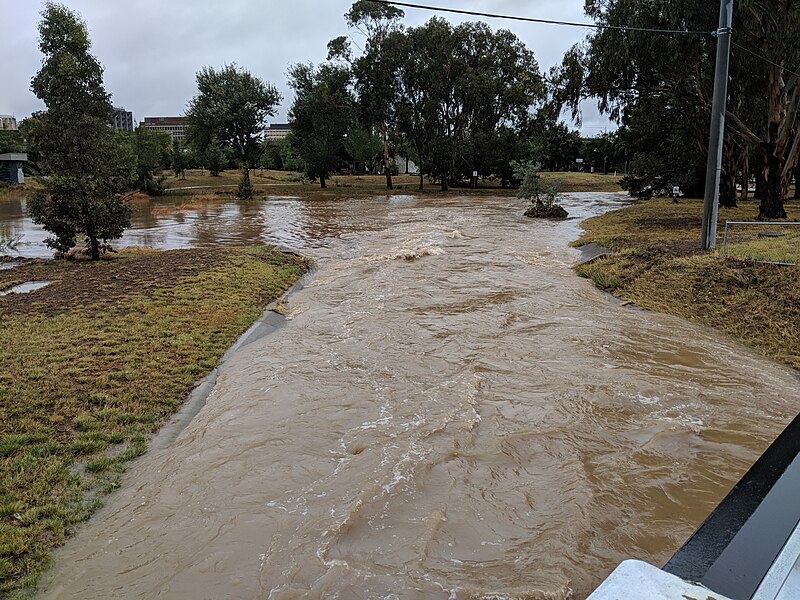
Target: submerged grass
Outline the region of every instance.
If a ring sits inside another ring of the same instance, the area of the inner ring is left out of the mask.
[[[676,204],[668,200],[651,200],[587,220],[583,223],[584,233],[575,245],[594,242],[612,249],[614,254],[575,268],[579,275],[592,279],[597,286],[624,300],[646,309],[672,314],[716,328],[772,357],[800,369],[800,267],[763,264],[735,257],[700,251],[699,244],[702,216],[702,201],[684,201]],[[721,209],[720,220],[753,220],[758,206],[743,202],[738,209]],[[787,210],[790,214],[800,212],[800,203],[788,203]]]
[[[102,503],[102,495],[116,488],[127,463],[146,450],[148,439],[180,405],[195,383],[214,367],[224,352],[260,315],[265,305],[290,287],[308,267],[305,259],[264,247],[129,253],[97,264],[33,261],[0,273],[0,291],[29,280],[52,281],[51,285],[32,294],[0,296],[0,596],[12,593],[19,595],[36,583],[52,549],[63,543],[75,524],[89,517]]]

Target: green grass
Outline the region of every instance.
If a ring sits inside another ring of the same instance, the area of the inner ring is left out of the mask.
[[[128,462],[146,451],[148,439],[180,406],[195,383],[214,367],[224,352],[261,314],[265,305],[291,286],[307,268],[306,260],[263,247],[137,253],[97,263],[31,262],[10,271],[0,271],[0,291],[27,280],[48,280],[54,283],[33,294],[0,297],[0,595],[32,586],[48,562],[51,549],[63,543],[77,523],[89,517],[101,504],[102,494],[115,489]]]
[[[699,242],[702,219],[702,201],[685,201],[675,204],[668,200],[652,200],[627,207],[583,222],[584,233],[575,245],[594,242],[613,249],[613,255],[576,267],[576,272],[617,297],[643,308],[675,315],[713,327],[755,348],[764,354],[800,369],[800,268],[759,263],[734,257],[700,251]],[[724,220],[754,220],[758,206],[744,202],[738,209],[720,209],[720,223],[724,225]],[[787,203],[787,213],[799,214],[800,203]],[[723,230],[720,226],[718,238],[721,244]]]
[[[611,175],[604,175],[600,173],[566,172],[544,172],[540,174],[545,182],[560,181],[560,190],[563,192],[618,192],[622,191],[619,184],[623,177]]]
[[[795,226],[780,237],[761,237],[745,242],[729,243],[725,250],[727,255],[763,262],[783,263],[796,265],[800,264],[800,228]]]

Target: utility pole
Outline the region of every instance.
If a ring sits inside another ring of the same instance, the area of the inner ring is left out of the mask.
[[[720,9],[719,28],[716,33],[717,45],[714,89],[712,107],[706,179],[704,203],[704,211],[701,238],[701,247],[706,250],[714,249],[716,245],[716,234],[722,157],[724,136],[732,29],[733,7],[733,0],[721,0]]]

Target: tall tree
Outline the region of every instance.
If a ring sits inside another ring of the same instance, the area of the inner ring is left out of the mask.
[[[711,104],[715,43],[711,35],[670,35],[603,29],[567,53],[560,76],[561,89],[575,110],[581,97],[598,96],[600,108],[647,139],[633,162],[657,169],[657,164],[641,154],[658,154],[659,148],[668,148],[663,164],[676,164],[675,155],[689,161],[683,166],[688,172],[705,163],[709,114]],[[735,145],[750,145],[759,149],[762,167],[756,178],[764,184],[758,218],[785,218],[784,202],[789,180],[800,150],[799,137],[800,88],[797,77],[783,68],[800,62],[800,4],[795,0],[741,0],[734,10],[734,48],[732,53],[726,135],[739,138],[728,150],[728,172],[736,172],[740,155]],[[597,0],[587,3],[586,12],[600,24],[704,32],[716,29],[718,5],[698,0],[677,0],[670,2],[652,2],[648,0]],[[646,180],[657,183],[659,175],[644,174]],[[723,178],[723,185],[732,186],[733,177]],[[662,140],[661,146],[652,144],[657,137]],[[728,191],[722,199],[736,197]]]
[[[40,48],[45,57],[41,69],[32,80],[31,89],[45,104],[47,110],[36,113],[25,122],[31,148],[38,153],[44,170],[49,176],[43,190],[30,199],[29,210],[33,218],[53,235],[45,241],[49,246],[64,253],[74,246],[79,235],[84,235],[87,250],[92,260],[100,258],[101,242],[119,238],[130,223],[131,208],[120,194],[130,188],[135,178],[135,156],[123,137],[108,126],[113,113],[109,96],[103,86],[103,69],[95,57],[90,54],[90,42],[86,25],[78,14],[60,5],[47,2],[41,14],[42,19],[39,25]]]
[[[390,61],[384,51],[384,43],[389,34],[401,30],[400,20],[404,15],[403,11],[391,5],[365,0],[357,0],[345,16],[348,26],[364,35],[365,41],[364,52],[353,64],[360,119],[366,128],[376,128],[380,134],[383,147],[383,163],[387,189],[393,189],[389,129],[396,97],[396,93]]]
[[[289,137],[291,143],[305,163],[307,174],[312,178],[319,178],[321,187],[325,189],[327,178],[339,167],[345,135],[352,125],[354,100],[349,88],[351,77],[348,68],[328,63],[316,68],[310,65],[298,64],[291,67],[289,84],[295,91],[295,98],[289,112],[289,119],[292,131]]]
[[[276,107],[282,98],[273,85],[267,83],[232,64],[216,70],[212,67],[204,67],[197,75],[198,95],[191,100],[186,114],[189,121],[187,140],[202,155],[211,144],[214,137],[229,146],[239,162],[242,172],[239,188],[239,196],[246,199],[252,196],[249,172],[257,161],[260,154],[267,117],[274,116]]]
[[[502,149],[515,147],[512,134],[525,128],[536,105],[545,99],[545,90],[533,54],[509,31],[492,32],[484,23],[467,23],[454,27],[442,19],[434,18],[423,26],[390,34],[384,44],[384,54],[390,61],[397,96],[394,113],[396,127],[420,161],[421,172],[439,181],[443,190],[467,174],[477,171],[482,175],[500,171],[494,159]],[[506,157],[506,172],[510,161],[511,157]]]

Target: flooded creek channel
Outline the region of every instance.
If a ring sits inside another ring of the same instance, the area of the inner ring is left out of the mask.
[[[523,204],[514,198],[384,198],[336,201],[276,199],[250,205],[219,204],[198,212],[141,215],[123,244],[174,247],[260,241],[288,246],[316,260],[317,272],[287,302],[289,324],[241,349],[223,368],[208,402],[172,445],[137,460],[107,504],[57,555],[43,598],[433,599],[583,599],[624,558],[635,557],[660,565],[669,558],[800,409],[800,380],[794,372],[764,359],[720,335],[676,318],[620,307],[570,270],[580,253],[566,246],[579,235],[579,219],[619,206],[623,199],[615,194],[573,194],[564,204],[576,218],[559,224],[522,218]],[[19,246],[21,254],[34,255],[35,244]]]

